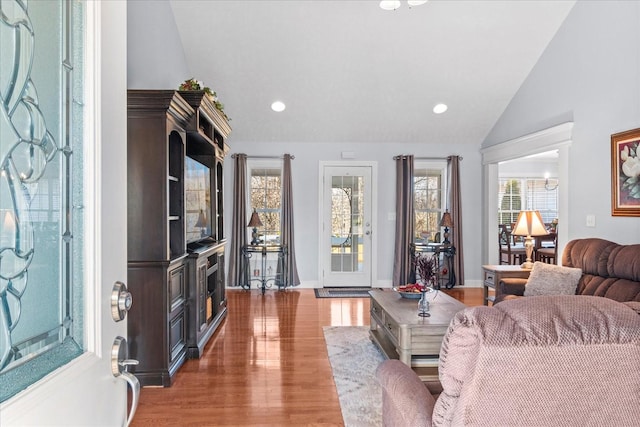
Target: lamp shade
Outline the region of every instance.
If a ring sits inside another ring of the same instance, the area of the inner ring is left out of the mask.
[[[441,219],[440,226],[443,227],[449,227],[449,228],[453,227],[453,221],[451,215],[447,210],[443,215]]]
[[[250,227],[260,227],[263,225],[256,210],[254,209],[249,222],[247,226]]]
[[[205,214],[203,210],[200,210],[197,221],[195,225],[195,227],[204,228],[202,227],[207,227],[207,222]]]
[[[511,234],[519,236],[538,236],[547,235],[548,233],[539,212],[531,210],[527,210],[519,212],[519,216],[515,226],[511,233]]]

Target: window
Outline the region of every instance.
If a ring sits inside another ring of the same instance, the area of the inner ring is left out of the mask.
[[[520,210],[538,210],[540,213],[544,222],[548,224],[558,217],[558,202],[557,179],[548,179],[548,186],[545,178],[501,178],[499,181],[499,201],[498,216],[500,224],[509,224],[513,223],[517,220]]]
[[[414,232],[414,240],[416,243],[441,242],[440,233],[440,221],[446,206],[446,189],[447,185],[446,180],[446,162],[429,163],[417,162],[414,168],[414,219],[415,223]]]
[[[250,175],[250,211],[257,210],[263,227],[258,227],[259,240],[260,244],[272,245],[276,245],[280,244],[281,228],[281,179],[282,167],[281,162],[251,162],[248,167]]]

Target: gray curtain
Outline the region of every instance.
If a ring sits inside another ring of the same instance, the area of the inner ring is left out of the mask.
[[[464,267],[463,244],[462,210],[461,201],[460,174],[460,164],[461,158],[458,156],[450,156],[448,159],[449,189],[450,212],[452,217],[453,225],[451,232],[453,238],[451,240],[456,252],[454,259],[454,270],[456,273],[456,284],[464,285]]]
[[[248,218],[246,202],[247,194],[246,171],[247,173],[247,155],[242,153],[235,155],[233,207],[232,225],[230,250],[228,258],[229,263],[228,286],[240,286],[245,283],[247,278],[241,278],[242,270],[241,266],[244,261],[244,257],[242,253],[243,246],[247,244],[247,228]]]
[[[281,244],[287,246],[287,252],[285,262],[287,269],[287,282],[288,286],[296,286],[300,284],[300,280],[298,274],[295,254],[294,235],[293,197],[292,192],[291,161],[291,155],[285,153],[283,164],[282,187],[281,210]]]
[[[413,241],[414,229],[414,199],[413,195],[414,157],[413,155],[396,156],[396,221],[395,248],[393,272],[393,285],[395,286],[407,284],[411,273],[411,262],[410,245]]]

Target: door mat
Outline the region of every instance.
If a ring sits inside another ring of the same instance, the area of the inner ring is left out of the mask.
[[[314,289],[316,298],[357,298],[370,297],[368,292],[374,289],[378,289],[380,288],[360,287],[328,287],[324,288],[318,288]]]

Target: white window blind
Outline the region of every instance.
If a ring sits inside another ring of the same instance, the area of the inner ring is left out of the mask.
[[[516,222],[520,210],[538,210],[540,213],[545,223],[550,223],[558,217],[558,202],[557,179],[549,179],[546,187],[547,180],[540,178],[526,178],[501,178],[499,181],[499,197],[498,216],[500,224],[510,224]]]

